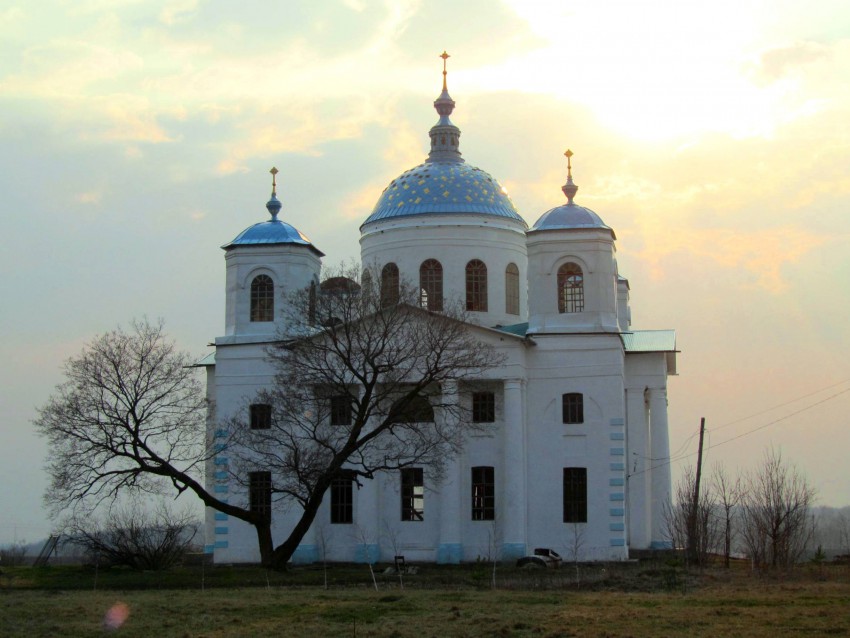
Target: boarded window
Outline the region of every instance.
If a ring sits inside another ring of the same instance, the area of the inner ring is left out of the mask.
[[[383,267],[381,275],[381,299],[382,307],[386,307],[396,305],[399,301],[399,283],[400,279],[399,270],[395,263],[388,263]]]
[[[580,393],[567,393],[562,396],[562,409],[563,423],[568,424],[580,424],[584,422],[583,413],[583,395]]]
[[[351,398],[346,395],[338,395],[330,398],[330,421],[331,425],[350,425],[352,420],[352,405]]]
[[[470,261],[466,266],[466,310],[473,311],[486,312],[488,307],[487,292],[487,270],[486,265],[481,261],[476,259]]]
[[[349,524],[353,522],[353,481],[349,478],[335,478],[330,485],[330,522],[333,524]]]
[[[507,267],[505,273],[505,292],[506,314],[520,315],[519,280],[519,270],[516,264],[510,263]]]
[[[271,473],[267,471],[249,472],[249,508],[252,513],[259,514],[267,520],[271,519],[272,486],[271,479]]]
[[[495,421],[495,394],[492,392],[472,392],[472,421],[475,423],[491,423]]]
[[[250,429],[255,430],[263,430],[270,429],[272,422],[272,409],[271,405],[265,404],[251,404],[249,409],[250,417]]]
[[[563,468],[563,522],[568,523],[582,523],[587,522],[587,468]]]

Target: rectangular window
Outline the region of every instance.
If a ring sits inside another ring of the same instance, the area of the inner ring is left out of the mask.
[[[495,491],[494,468],[487,466],[481,466],[471,468],[472,476],[472,520],[495,520]]]
[[[587,468],[563,468],[563,519],[565,523],[587,523]]]
[[[401,470],[401,521],[424,521],[424,480],[422,468],[406,468]]]
[[[583,395],[580,393],[567,393],[562,396],[562,409],[563,423],[568,424],[579,424],[583,423]]]
[[[339,395],[330,398],[330,421],[331,425],[350,425],[352,420],[352,406],[350,397],[346,395]]]
[[[271,473],[267,471],[249,472],[249,508],[251,512],[259,514],[270,520],[271,516],[272,490]]]
[[[472,392],[472,421],[475,423],[490,423],[495,422],[495,394],[492,392]]]
[[[353,483],[351,479],[347,478],[337,478],[332,481],[330,488],[331,495],[330,502],[330,516],[332,524],[348,524],[353,523]]]
[[[267,404],[252,404],[249,409],[250,415],[250,429],[254,430],[267,429],[271,429],[272,413],[271,406]]]

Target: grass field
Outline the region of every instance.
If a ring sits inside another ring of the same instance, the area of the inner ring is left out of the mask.
[[[653,636],[850,636],[850,575],[846,567],[798,571],[790,575],[756,576],[745,570],[715,569],[686,577],[680,570],[654,567],[611,568],[591,567],[583,569],[581,587],[577,587],[571,570],[532,572],[505,567],[497,571],[497,589],[490,589],[490,571],[479,566],[446,567],[424,566],[419,574],[407,576],[403,590],[395,577],[379,575],[375,591],[367,566],[334,566],[329,572],[329,589],[323,588],[324,574],[320,568],[279,574],[255,568],[180,569],[159,576],[111,570],[97,574],[80,568],[16,569],[0,574],[0,636],[148,636],[163,637],[286,636],[438,637],[447,636]],[[120,621],[126,618],[113,632],[104,626],[104,620]]]

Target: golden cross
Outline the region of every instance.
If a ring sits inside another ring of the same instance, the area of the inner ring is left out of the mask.
[[[272,174],[273,178],[273,195],[276,195],[276,175],[279,171],[275,168],[277,167],[272,167],[269,172]]]
[[[445,51],[438,57],[442,58],[444,63],[443,74],[444,78],[443,83],[443,91],[447,91],[446,77],[447,75],[446,62],[450,55]]]
[[[568,177],[571,177],[571,158],[574,154],[570,149],[566,149],[568,150],[563,154],[567,157],[568,161]]]

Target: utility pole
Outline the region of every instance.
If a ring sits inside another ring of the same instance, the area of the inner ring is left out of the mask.
[[[688,514],[688,558],[691,563],[694,564],[699,562],[699,539],[698,524],[699,500],[701,473],[702,467],[703,447],[705,427],[705,418],[701,417],[698,451],[698,455],[693,493],[690,506],[690,510]]]

